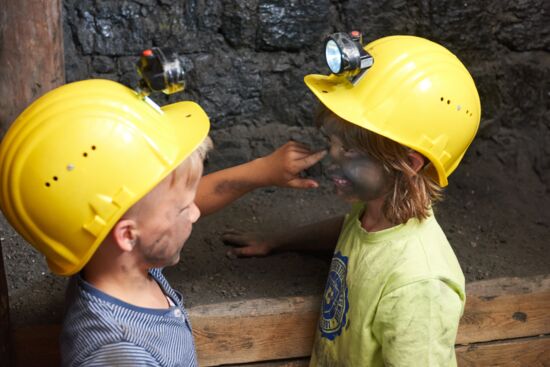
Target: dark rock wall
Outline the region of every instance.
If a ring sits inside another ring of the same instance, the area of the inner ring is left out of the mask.
[[[64,24],[67,80],[71,81],[93,77],[114,79],[131,86],[135,85],[137,78],[134,66],[140,51],[151,46],[171,46],[181,54],[187,68],[187,90],[184,96],[154,97],[159,102],[188,98],[197,101],[211,117],[218,145],[236,151],[224,164],[234,164],[270,149],[276,142],[263,144],[258,151],[250,141],[249,129],[274,124],[309,126],[315,101],[303,83],[303,75],[314,72],[326,73],[322,52],[322,39],[333,31],[361,29],[367,41],[386,35],[409,34],[423,36],[443,44],[459,56],[471,72],[478,86],[482,101],[483,119],[479,136],[475,143],[477,155],[496,154],[500,163],[516,172],[534,174],[549,187],[550,181],[550,58],[550,2],[543,0],[499,0],[481,1],[397,0],[393,1],[349,0],[132,0],[64,0],[65,19]]]

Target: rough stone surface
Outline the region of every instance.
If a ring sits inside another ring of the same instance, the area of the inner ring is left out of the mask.
[[[137,82],[135,63],[140,51],[152,46],[170,46],[179,53],[187,70],[187,91],[172,97],[153,96],[160,104],[187,98],[197,101],[211,118],[216,149],[210,157],[209,171],[238,164],[267,153],[290,138],[317,146],[321,144],[310,120],[316,102],[303,83],[303,76],[314,72],[327,73],[322,56],[322,40],[329,32],[361,29],[367,41],[386,35],[409,34],[423,36],[441,43],[457,54],[471,72],[480,92],[483,114],[479,133],[460,166],[451,178],[446,200],[436,208],[439,219],[454,246],[468,280],[505,276],[522,276],[545,272],[550,268],[548,237],[550,226],[550,79],[550,2],[543,0],[492,0],[481,2],[468,1],[406,0],[381,1],[365,0],[122,0],[64,0],[64,36],[67,80],[73,81],[94,77],[109,78],[134,87]],[[298,254],[284,254],[262,259],[233,260],[224,257],[225,248],[217,236],[227,227],[251,229],[283,228],[340,213],[346,206],[331,197],[329,188],[323,185],[320,190],[307,192],[276,189],[260,190],[212,217],[201,219],[184,251],[182,262],[167,271],[175,286],[183,290],[191,304],[264,296],[278,296],[318,292],[322,289],[329,257]],[[2,221],[0,231],[8,275],[13,320],[16,324],[56,321],[60,318],[64,281],[49,274],[43,260]],[[308,172],[322,179],[323,165]]]

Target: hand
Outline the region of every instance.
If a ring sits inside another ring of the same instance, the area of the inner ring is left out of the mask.
[[[227,256],[232,258],[237,257],[242,257],[265,256],[272,252],[275,247],[275,244],[266,239],[272,236],[268,236],[257,232],[246,232],[235,230],[228,230],[222,234],[222,240],[224,243],[234,247],[226,252]]]
[[[306,146],[297,142],[289,141],[269,155],[258,159],[262,164],[262,173],[267,180],[266,184],[283,187],[300,188],[316,188],[320,185],[314,180],[300,177],[300,173],[304,170],[309,168],[321,160],[326,155],[327,151],[323,150],[317,152],[313,152]]]

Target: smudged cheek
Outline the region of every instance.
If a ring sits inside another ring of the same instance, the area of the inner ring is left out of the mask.
[[[385,194],[389,186],[389,177],[380,163],[368,158],[363,159],[354,159],[343,162],[341,166],[341,174],[348,183],[345,187],[346,192],[364,201],[372,200],[380,197]]]

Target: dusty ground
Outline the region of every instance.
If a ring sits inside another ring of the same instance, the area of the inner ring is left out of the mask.
[[[489,139],[476,141],[465,158],[464,162],[451,177],[445,201],[436,206],[436,215],[454,247],[468,281],[498,277],[525,276],[550,272],[550,246],[548,238],[550,231],[550,200],[548,192],[528,163],[523,161],[521,153],[511,159],[500,154],[497,142]],[[331,256],[290,253],[281,254],[265,258],[241,259],[230,259],[224,256],[227,248],[218,237],[226,228],[260,229],[285,228],[328,217],[345,211],[347,205],[333,197],[325,180],[322,187],[314,191],[297,191],[285,189],[262,189],[244,198],[217,214],[201,219],[195,227],[191,240],[185,246],[180,264],[165,271],[174,287],[184,291],[188,306],[208,303],[251,298],[314,294],[322,291]],[[59,322],[62,313],[64,280],[49,274],[43,260],[8,227],[1,217],[0,234],[8,276],[12,322],[16,325]]]

